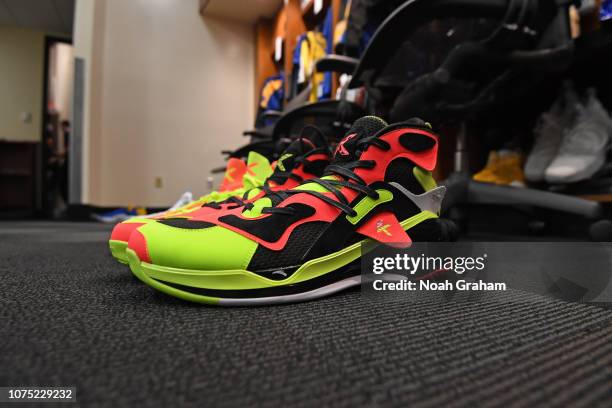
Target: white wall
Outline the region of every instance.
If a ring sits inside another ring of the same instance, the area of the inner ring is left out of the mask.
[[[7,27],[0,27],[0,139],[16,141],[38,141],[42,139],[41,131],[44,65],[44,32],[26,29]],[[21,116],[22,112],[27,112],[32,116],[29,122],[22,121]]]
[[[49,98],[53,103],[59,114],[61,120],[71,120],[72,116],[74,63],[73,49],[72,45],[64,43],[56,43],[51,48],[50,53]]]
[[[104,0],[76,0],[73,30],[74,57],[83,60],[82,106],[73,108],[73,112],[81,111],[83,116],[79,119],[82,124],[82,130],[77,129],[77,120],[73,117],[73,133],[72,142],[75,149],[75,142],[80,146],[80,151],[73,149],[72,154],[80,154],[79,160],[74,159],[70,161],[71,168],[70,172],[71,182],[70,201],[77,204],[90,202],[89,194],[92,176],[92,163],[96,163],[97,155],[92,158],[90,154],[91,150],[92,139],[99,139],[99,123],[100,87],[101,78],[99,65],[101,60],[101,43],[103,35]],[[77,188],[80,180],[80,193],[76,194],[72,188]],[[81,139],[77,143],[77,138]]]
[[[240,132],[252,126],[254,116],[253,91],[254,32],[249,25],[199,17],[197,0],[103,0],[77,0],[75,28],[75,55],[85,58],[87,67],[85,140],[89,157],[85,157],[84,203],[102,206],[114,206],[130,204],[161,206],[170,204],[187,188],[203,194],[206,179],[211,169],[223,164],[220,150],[237,147],[245,141]],[[163,188],[155,188],[155,177],[163,177]]]

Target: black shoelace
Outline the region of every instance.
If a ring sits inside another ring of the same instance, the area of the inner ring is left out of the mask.
[[[269,182],[272,181],[282,186],[288,179],[292,179],[300,183],[304,181],[302,177],[294,173],[293,170],[298,168],[300,164],[304,163],[309,156],[319,153],[326,153],[327,149],[323,147],[309,151],[306,155],[299,156],[294,159],[291,171],[282,171],[275,169],[274,173],[267,179],[261,187],[255,187],[260,188],[264,191],[264,197],[275,193],[271,189]],[[214,202],[203,204],[202,207],[210,207],[214,209],[221,209],[221,204],[230,204],[227,209],[235,209],[243,206],[245,207],[252,208],[252,204],[247,202],[249,194],[253,190],[248,190],[240,197],[233,196],[221,202]]]
[[[326,169],[326,175],[336,175],[344,178],[344,180],[336,180],[317,178],[307,180],[306,183],[315,183],[320,185],[333,194],[336,200],[319,192],[310,190],[287,190],[275,192],[271,192],[268,196],[275,196],[279,198],[281,202],[288,198],[294,194],[305,193],[316,197],[329,204],[338,208],[349,216],[356,216],[357,212],[350,206],[348,199],[344,196],[340,190],[344,187],[363,193],[374,199],[378,199],[379,195],[376,190],[368,186],[366,182],[352,170],[359,168],[372,168],[376,166],[376,162],[372,160],[355,160],[355,161],[339,164],[331,164]],[[356,144],[356,156],[359,157],[363,151],[372,145],[387,151],[391,148],[387,142],[375,137],[371,137],[360,140]],[[280,214],[293,215],[296,209],[289,207],[279,207],[273,206],[262,209],[262,213],[273,214]],[[252,203],[246,203],[243,212],[252,209],[255,205]]]

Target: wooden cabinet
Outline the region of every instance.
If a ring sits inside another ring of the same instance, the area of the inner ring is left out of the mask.
[[[0,211],[9,210],[29,210],[34,211],[36,208],[36,194],[38,175],[38,161],[39,143],[31,142],[14,142],[0,141]]]

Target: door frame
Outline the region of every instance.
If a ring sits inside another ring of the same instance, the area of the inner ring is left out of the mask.
[[[49,93],[50,50],[52,46],[58,43],[63,43],[73,45],[73,39],[51,35],[45,35],[44,40],[43,79],[43,88],[41,124],[40,134],[39,173],[39,181],[37,188],[37,208],[39,213],[44,216],[49,216],[53,209],[43,207],[46,203],[46,197],[49,187],[46,179],[47,161],[45,144],[46,142],[45,137],[47,125],[49,121],[47,110],[47,105]]]

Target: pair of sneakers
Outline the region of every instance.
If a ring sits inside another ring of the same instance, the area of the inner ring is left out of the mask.
[[[536,138],[532,150],[527,159],[524,170],[526,179],[531,182],[547,182],[552,184],[571,183],[588,179],[596,173],[605,163],[607,150],[612,136],[612,120],[607,112],[598,99],[593,88],[587,90],[586,97],[582,101],[571,85],[566,82],[563,92],[548,112],[542,114],[534,132]]]
[[[282,155],[274,173],[262,188],[220,203],[208,204],[180,216],[166,218],[141,225],[131,233],[126,253],[132,273],[144,283],[166,294],[190,301],[220,305],[249,305],[293,302],[321,297],[360,283],[361,274],[358,262],[361,255],[361,246],[365,241],[408,246],[413,241],[439,241],[445,237],[438,216],[445,189],[436,185],[431,173],[437,162],[438,137],[426,123],[417,118],[390,126],[378,117],[364,117],[357,121],[338,145],[331,161],[322,143],[302,138],[289,147],[297,150]]]

